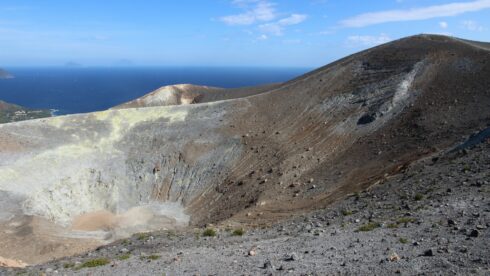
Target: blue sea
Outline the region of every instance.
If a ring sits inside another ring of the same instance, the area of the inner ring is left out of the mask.
[[[286,81],[303,74],[310,70],[309,68],[202,68],[167,67],[163,68],[4,68],[14,75],[14,79],[0,80],[0,100],[31,108],[56,109],[58,115],[90,112],[104,110],[119,104],[132,100],[148,93],[162,86],[183,83],[231,88]]]

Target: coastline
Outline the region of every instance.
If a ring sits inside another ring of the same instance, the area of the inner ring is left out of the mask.
[[[57,109],[49,109],[51,116],[51,117],[55,117],[59,115],[57,113],[61,110]]]

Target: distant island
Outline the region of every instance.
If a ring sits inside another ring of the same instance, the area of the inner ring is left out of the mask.
[[[82,64],[72,61],[69,61],[65,63],[65,67],[73,68],[77,68],[82,67]]]
[[[14,76],[5,70],[4,69],[0,69],[0,79],[10,79],[14,78]]]
[[[31,109],[17,105],[5,102],[0,100],[0,124],[8,123],[27,120],[34,119],[43,118],[52,116],[52,112],[48,109]]]

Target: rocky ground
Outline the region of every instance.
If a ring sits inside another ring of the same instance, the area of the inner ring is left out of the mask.
[[[351,196],[323,210],[301,216],[261,229],[246,229],[243,234],[237,229],[225,225],[181,232],[169,231],[137,235],[80,256],[71,257],[25,269],[11,269],[0,271],[2,275],[207,275],[326,275],[347,274],[368,275],[428,275],[490,275],[490,145],[488,141],[475,147],[435,156],[413,164],[397,175],[389,176],[371,189]]]
[[[148,214],[150,218],[162,216],[178,221],[179,217],[166,203],[177,203],[178,210],[185,210],[193,227],[203,227],[211,223],[256,226],[269,225],[310,212],[329,208],[351,194],[362,191],[383,178],[396,173],[405,166],[458,143],[464,136],[487,127],[490,117],[490,53],[484,46],[444,36],[420,35],[398,40],[349,56],[290,81],[270,87],[245,88],[204,92],[198,87],[182,85],[164,88],[142,98],[140,108],[116,109],[85,114],[78,114],[0,125],[0,257],[18,260],[34,265],[56,258],[78,254],[97,247],[76,252],[66,250],[73,248],[51,229],[64,226],[69,233],[61,237],[81,237],[75,230],[114,232],[135,233],[162,228],[146,228],[153,223],[138,223],[138,230],[126,231],[126,224],[117,219],[94,224],[92,219],[85,220],[96,213],[117,217],[139,207],[161,203]],[[366,221],[360,218],[360,222],[350,227],[354,230]],[[44,220],[46,224],[35,224],[36,219]],[[84,247],[88,240],[76,240]],[[252,232],[238,241],[247,240]],[[359,214],[346,217],[354,220]],[[266,232],[274,237],[277,232]],[[103,234],[108,239],[115,237]]]

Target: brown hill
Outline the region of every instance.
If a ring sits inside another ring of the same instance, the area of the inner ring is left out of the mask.
[[[462,137],[487,126],[490,121],[490,56],[488,44],[471,42],[441,36],[422,35],[403,39],[368,50],[343,59],[287,83],[272,92],[249,98],[250,108],[246,115],[235,121],[231,132],[243,135],[243,142],[247,147],[239,163],[232,167],[227,178],[212,191],[190,203],[196,222],[220,221],[232,216],[234,220],[257,223],[288,216],[295,210],[302,211],[325,206],[336,200],[380,182],[388,175],[396,173],[409,163],[450,147],[461,141]]]
[[[67,116],[0,126],[0,191],[21,196],[21,211],[65,226],[82,221],[104,211],[105,216],[111,217],[111,225],[100,224],[101,230],[110,231],[117,238],[124,223],[118,220],[132,216],[140,218],[143,226],[131,230],[151,229],[155,222],[168,222],[169,216],[177,226],[188,222],[182,212],[190,216],[190,225],[213,223],[264,225],[291,216],[324,207],[351,194],[383,182],[385,178],[398,172],[414,161],[430,157],[435,153],[451,149],[473,133],[487,127],[490,117],[490,54],[485,43],[470,42],[442,36],[420,35],[399,40],[350,56],[288,82],[264,89],[244,89],[242,97],[229,96],[220,89],[185,86],[164,88],[164,97],[173,101],[147,100],[153,97],[158,99],[159,92],[126,106],[145,107],[111,110],[97,113]],[[203,94],[201,104],[146,107],[151,105],[192,103],[186,93]],[[11,259],[22,258],[11,252],[0,249],[0,256]],[[163,204],[157,209],[152,207],[155,202]],[[162,213],[167,219],[157,220]]]
[[[144,96],[129,102],[117,106],[112,109],[119,109],[145,107],[160,106],[180,105],[204,103],[239,98],[255,95],[275,88],[279,86],[279,84],[272,84],[254,87],[249,87],[230,89],[204,86],[200,86],[188,84],[181,84],[177,85],[171,85],[162,87]]]

